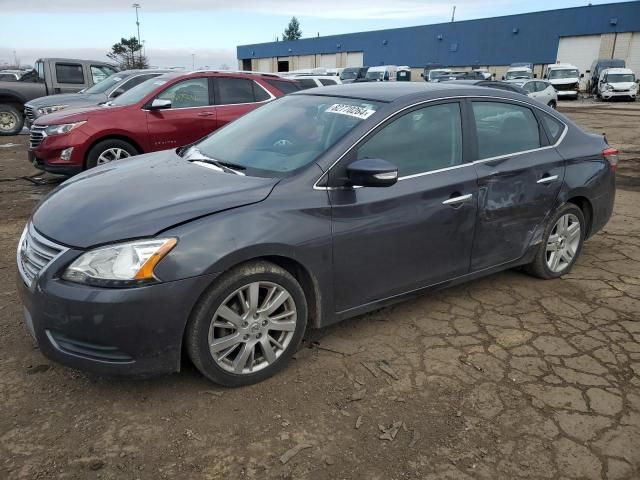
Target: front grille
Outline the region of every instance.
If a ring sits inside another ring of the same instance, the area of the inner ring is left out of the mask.
[[[578,89],[578,88],[577,84],[562,84],[558,85],[554,85],[554,88],[558,91],[574,91]]]
[[[35,280],[54,259],[67,250],[67,249],[48,240],[38,233],[30,222],[20,241],[17,251],[17,260],[18,268],[22,278],[26,285],[30,287]]]
[[[61,333],[50,330],[46,330],[46,335],[51,342],[57,349],[69,354],[82,357],[93,360],[112,363],[133,363],[133,357],[121,351],[117,347],[93,343],[69,337]]]
[[[34,108],[29,106],[25,106],[25,108],[24,112],[26,117],[29,121],[29,122],[33,122],[34,121],[36,117],[35,113]]]
[[[30,130],[30,138],[29,149],[36,149],[42,142],[46,136],[45,131],[46,127],[40,126],[32,126]]]

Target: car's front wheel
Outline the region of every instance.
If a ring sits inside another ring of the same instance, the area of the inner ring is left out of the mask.
[[[120,139],[107,139],[99,142],[91,148],[87,156],[86,165],[87,169],[115,161],[139,154],[136,148],[128,142]]]
[[[297,280],[286,270],[270,262],[258,261],[241,265],[226,273],[201,299],[195,309],[186,331],[186,347],[192,361],[201,373],[214,382],[229,387],[234,387],[257,383],[275,374],[287,364],[302,339],[307,323],[307,303],[304,292]]]
[[[585,235],[585,220],[581,209],[572,203],[567,203],[558,209],[550,219],[545,230],[541,244],[532,263],[527,266],[527,271],[533,275],[545,279],[558,278],[571,270],[581,251]]]
[[[0,135],[8,136],[11,135],[16,135],[20,133],[24,124],[24,117],[17,109],[12,106],[4,104],[0,104]]]

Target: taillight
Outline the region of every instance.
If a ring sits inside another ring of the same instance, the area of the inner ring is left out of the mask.
[[[612,171],[616,172],[618,161],[618,155],[619,151],[617,149],[613,148],[608,148],[602,151],[602,153],[605,159],[607,159],[610,165]]]

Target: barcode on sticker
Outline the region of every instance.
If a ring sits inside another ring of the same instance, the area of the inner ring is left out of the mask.
[[[339,114],[346,115],[358,118],[364,120],[368,118],[376,112],[374,110],[364,107],[352,105],[340,104],[334,104],[325,110],[326,112]]]

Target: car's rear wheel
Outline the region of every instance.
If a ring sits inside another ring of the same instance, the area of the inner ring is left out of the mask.
[[[12,106],[4,104],[0,104],[0,135],[3,136],[16,135],[20,133],[24,124],[24,117],[17,109]]]
[[[136,148],[127,141],[116,139],[108,139],[99,142],[91,148],[87,156],[86,168],[92,168],[96,166],[105,164],[122,159],[137,155],[139,153]]]
[[[557,210],[548,223],[540,246],[532,263],[527,266],[527,271],[533,275],[545,279],[557,278],[569,272],[580,254],[584,240],[585,232],[585,223],[584,216],[580,208],[573,204],[567,203]]]
[[[239,266],[225,274],[204,296],[198,304],[187,327],[185,342],[191,360],[201,373],[214,382],[229,387],[234,387],[256,383],[274,375],[287,364],[302,339],[307,323],[307,304],[303,289],[291,274],[277,265],[264,261],[258,261]]]

